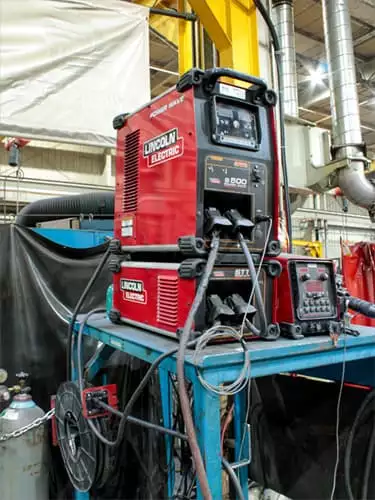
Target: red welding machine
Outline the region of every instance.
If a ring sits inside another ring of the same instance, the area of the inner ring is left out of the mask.
[[[280,254],[278,235],[280,205],[279,200],[279,179],[274,111],[276,95],[263,80],[228,69],[217,68],[205,71],[195,69],[182,76],[175,88],[152,101],[133,114],[122,114],[114,119],[114,127],[118,130],[116,165],[115,236],[111,246],[112,254],[110,268],[114,274],[114,301],[111,319],[176,337],[184,324],[204,271],[213,237],[219,237],[219,250],[204,299],[195,318],[195,330],[199,333],[213,325],[222,324],[237,327],[243,326],[246,315],[246,333],[275,339],[281,330],[291,334],[290,324],[333,319],[318,308],[312,316],[300,316],[302,295],[298,295],[290,278],[287,285],[285,279],[291,268]],[[224,77],[242,81],[242,86],[222,82]],[[297,328],[297,333],[312,333],[312,329]],[[336,299],[331,292],[327,292],[329,301]],[[333,277],[328,269],[329,283]]]

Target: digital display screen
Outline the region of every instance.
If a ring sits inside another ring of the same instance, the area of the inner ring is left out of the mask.
[[[324,285],[322,281],[310,281],[306,283],[305,282],[304,288],[305,286],[306,291],[311,292],[320,292],[324,291]]]
[[[247,108],[219,101],[215,102],[215,123],[213,136],[216,141],[222,144],[228,145],[239,146],[258,151],[260,138],[258,131],[258,124],[256,114]]]

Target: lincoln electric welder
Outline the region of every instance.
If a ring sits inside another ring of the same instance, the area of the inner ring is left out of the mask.
[[[329,316],[312,311],[313,316],[300,315],[301,308],[296,296],[305,305],[305,297],[294,289],[300,289],[300,282],[290,276],[289,256],[280,258],[280,244],[278,240],[279,214],[279,180],[274,112],[276,94],[268,88],[263,80],[227,69],[217,68],[205,71],[195,69],[182,76],[176,87],[130,115],[123,114],[114,119],[114,127],[118,130],[116,168],[115,237],[112,243],[111,269],[114,273],[114,293],[112,319],[176,337],[184,324],[206,266],[211,247],[217,247],[214,267],[195,320],[194,330],[199,333],[214,325],[226,325],[241,329],[245,334],[272,339],[278,338],[281,329],[290,335],[309,331],[300,327],[300,322],[319,321],[320,317],[335,319],[332,273],[329,262],[322,264],[330,277],[325,282],[332,308]],[[242,82],[240,86],[222,82],[223,76]],[[284,304],[288,301],[297,312],[294,316]]]

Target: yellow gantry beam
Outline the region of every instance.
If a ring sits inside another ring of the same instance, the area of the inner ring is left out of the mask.
[[[259,60],[259,50],[256,8],[251,0],[157,0],[136,0],[136,3],[149,7],[170,8],[177,6],[180,12],[189,12],[194,11],[203,27],[217,49],[219,58],[218,63],[221,67],[229,67],[256,76],[260,75]],[[150,26],[175,45],[179,47],[179,70],[181,74],[192,68],[193,64],[192,33],[193,25],[190,21],[176,20],[158,15],[150,14]],[[197,40],[199,46],[201,41]]]
[[[219,65],[222,67],[229,67],[256,76],[260,75],[258,41],[257,18],[256,9],[252,0],[188,0],[195,14],[196,13],[210,38],[217,48],[219,55]]]
[[[178,22],[178,39],[179,61],[179,72],[181,75],[193,67],[193,46],[192,42],[193,32],[193,23],[189,21],[185,21],[181,19]],[[191,8],[186,0],[178,0],[178,10],[181,12],[191,12]]]

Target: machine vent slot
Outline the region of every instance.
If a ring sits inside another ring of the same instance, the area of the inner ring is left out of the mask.
[[[140,133],[140,129],[129,134],[125,138],[124,161],[124,174],[123,197],[123,212],[134,212],[137,210],[138,196],[139,153]]]
[[[159,276],[158,279],[157,308],[157,320],[158,322],[171,327],[177,327],[178,317],[178,277],[166,276]]]

